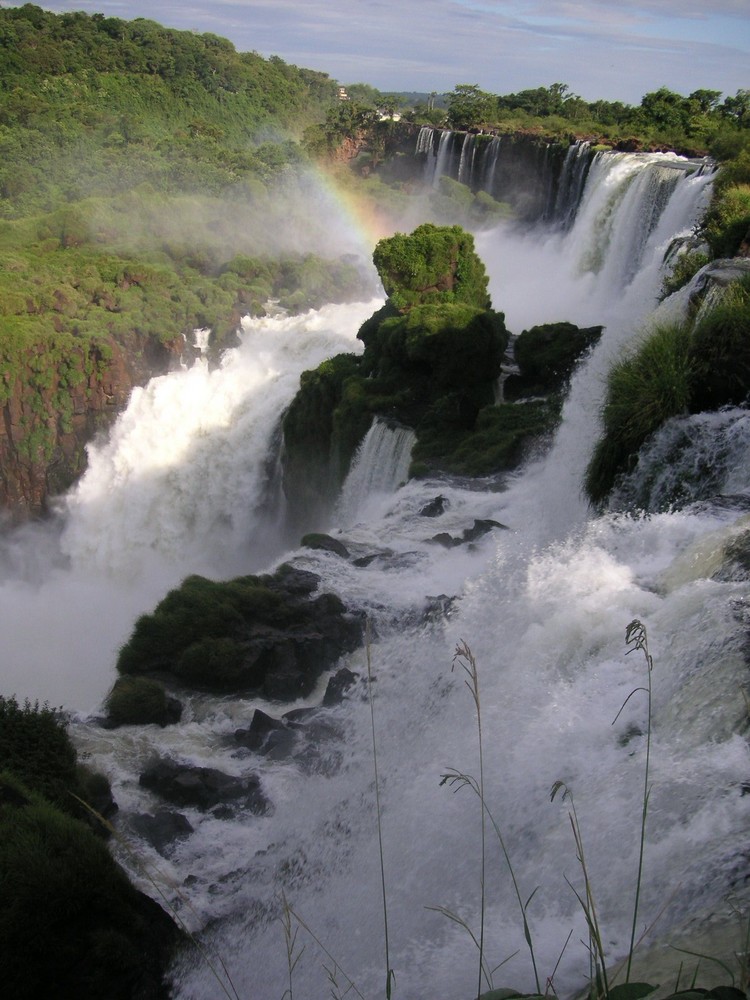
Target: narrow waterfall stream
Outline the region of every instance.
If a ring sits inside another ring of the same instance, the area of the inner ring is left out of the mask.
[[[576,373],[552,449],[510,479],[403,481],[408,464],[409,434],[376,422],[364,443],[328,529],[342,538],[353,558],[295,547],[269,498],[274,432],[302,372],[335,352],[358,350],[357,327],[380,303],[330,307],[294,319],[274,318],[246,324],[242,344],[216,372],[200,368],[156,380],[136,395],[108,442],[93,447],[88,474],[62,504],[58,535],[35,549],[19,535],[2,585],[5,634],[17,635],[4,674],[18,694],[61,702],[76,714],[72,734],[85,758],[109,775],[120,807],[119,829],[214,961],[214,974],[197,953],[173,971],[177,1000],[220,997],[225,967],[241,1000],[279,1000],[289,986],[289,957],[282,924],[284,898],[303,921],[293,950],[295,997],[321,1000],[354,981],[362,997],[383,997],[386,975],[370,706],[362,679],[348,701],[326,711],[304,764],[240,751],[230,737],[259,708],[279,715],[290,707],[237,698],[191,695],[179,726],[102,729],[92,716],[114,678],[114,654],[135,620],[190,571],[217,577],[257,571],[289,558],[369,618],[390,954],[397,997],[466,1000],[475,995],[478,953],[466,930],[439,910],[448,909],[477,932],[480,901],[481,805],[468,787],[457,791],[441,782],[452,768],[478,777],[477,716],[460,667],[452,669],[456,643],[467,642],[478,663],[486,802],[503,835],[528,912],[542,987],[553,971],[559,996],[583,989],[588,972],[583,915],[570,885],[582,887],[566,800],[549,801],[552,783],[563,780],[573,794],[608,952],[614,961],[627,950],[637,868],[647,703],[632,691],[645,685],[643,656],[625,654],[625,628],[634,617],[645,623],[654,660],[652,782],[639,932],[658,917],[645,979],[674,945],[710,940],[724,958],[734,949],[727,896],[745,892],[750,754],[744,735],[749,584],[741,574],[716,573],[717,557],[743,529],[750,499],[750,468],[741,449],[726,447],[701,460],[714,477],[697,504],[674,512],[591,514],[581,494],[581,478],[595,439],[606,370],[655,307],[662,258],[674,235],[689,232],[706,198],[708,180],[668,157],[610,154],[592,163],[572,225],[520,234],[509,226],[482,234],[476,244],[491,276],[491,296],[513,333],[547,320],[606,325],[602,341]],[[258,772],[273,809],[266,815],[217,816],[184,809],[193,831],[163,856],[136,835],[130,817],[159,805],[138,783],[139,769],[157,752],[238,775]],[[487,844],[485,948],[496,986],[536,989],[521,918],[499,844],[491,834]],[[443,547],[430,540],[439,531],[458,536],[478,518],[500,523],[470,546]],[[365,650],[344,659],[361,678],[368,674]],[[422,511],[439,495],[443,513],[428,519]],[[140,869],[133,874],[146,892],[154,889]],[[114,847],[131,871],[130,852]],[[320,704],[322,688],[304,704]]]

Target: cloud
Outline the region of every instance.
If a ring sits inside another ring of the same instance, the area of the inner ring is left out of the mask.
[[[60,0],[43,5],[57,11],[82,8],[127,18],[146,17],[175,27],[219,34],[230,38],[239,50],[251,50],[324,72],[343,83],[368,82],[382,89],[450,90],[458,82],[474,82],[491,92],[506,93],[562,80],[587,99],[602,98],[637,103],[644,93],[663,85],[685,94],[701,86],[730,93],[748,85],[750,27],[745,0],[679,0],[433,0],[288,0],[214,0],[182,4],[167,0],[88,0]]]

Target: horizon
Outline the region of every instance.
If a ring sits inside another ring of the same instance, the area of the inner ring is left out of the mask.
[[[245,0],[205,0],[201,5],[164,0],[55,0],[37,5],[54,13],[81,11],[132,20],[142,17],[175,29],[217,34],[230,40],[239,51],[254,51],[266,58],[274,55],[293,65],[324,72],[342,86],[365,83],[385,92],[449,93],[459,83],[475,84],[488,93],[507,94],[560,82],[586,101],[606,100],[638,105],[644,95],[664,87],[685,96],[698,89],[719,90],[724,98],[750,86],[750,5],[747,0],[716,0],[708,12],[698,0],[593,0],[585,5],[577,0],[433,0],[429,7],[414,0]],[[23,6],[4,2],[1,7]]]

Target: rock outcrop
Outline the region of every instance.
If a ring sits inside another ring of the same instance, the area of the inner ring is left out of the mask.
[[[84,470],[86,459],[85,446],[97,433],[108,428],[127,403],[133,387],[144,384],[154,375],[164,374],[178,366],[186,343],[181,335],[167,342],[135,333],[124,339],[78,339],[68,335],[36,338],[20,349],[16,345],[0,348],[0,509],[12,523],[46,514],[51,497],[64,492]]]

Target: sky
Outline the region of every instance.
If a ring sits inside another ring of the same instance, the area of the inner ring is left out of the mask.
[[[698,89],[720,90],[725,96],[750,88],[750,0],[204,0],[200,3],[176,0],[58,0],[37,5],[56,12],[81,10],[129,19],[144,17],[175,28],[218,34],[231,40],[239,51],[255,51],[266,57],[276,55],[290,63],[325,72],[341,84],[364,82],[385,91],[448,92],[460,83],[470,83],[492,93],[503,94],[559,82],[586,100],[607,99],[637,105],[644,94],[664,86],[685,96]]]

